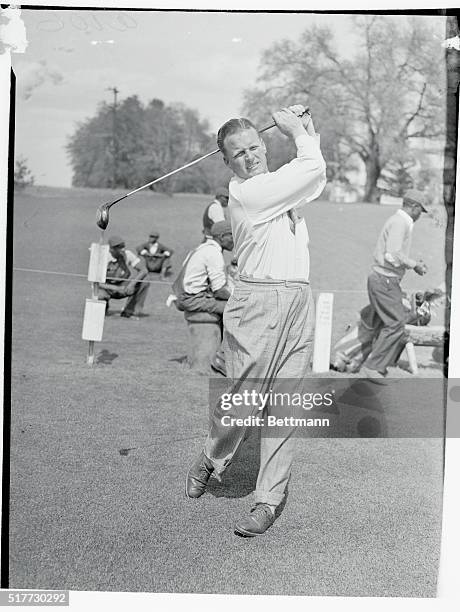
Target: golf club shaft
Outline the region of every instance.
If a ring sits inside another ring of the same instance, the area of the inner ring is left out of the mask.
[[[111,206],[148,187],[163,180],[208,158],[219,152],[219,148],[214,150],[184,165],[179,168],[153,180],[146,184],[138,188],[133,190],[111,202],[100,206],[97,211],[96,224],[103,232],[107,228],[109,221],[109,211]],[[259,130],[259,133],[265,132],[275,126],[277,122],[273,121]],[[300,116],[307,114],[311,118],[309,108],[307,108]]]
[[[112,202],[111,205],[112,205],[132,195],[137,192],[146,188],[165,179],[202,161],[207,158],[212,156],[219,152],[219,148],[212,151],[188,163],[179,168],[172,171],[162,176],[157,178],[150,182],[140,187],[135,189],[118,199]],[[259,130],[259,133],[262,133],[272,128],[276,125],[274,121],[271,122]],[[307,109],[306,113],[310,112]]]
[[[135,193],[169,177],[200,162],[209,157],[219,152],[219,149],[216,149],[186,164],[181,167],[170,172],[142,186],[130,192],[119,199],[114,201],[112,204],[116,203],[125,198],[130,196]]]

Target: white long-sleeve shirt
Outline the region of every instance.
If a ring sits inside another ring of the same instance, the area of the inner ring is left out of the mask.
[[[207,238],[206,242],[201,244],[197,248],[191,255],[187,256],[188,261],[185,274],[183,281],[183,286],[186,293],[192,294],[196,294],[206,290],[209,285],[212,291],[217,291],[226,285],[225,263],[221,247],[216,241],[211,238]]]
[[[231,180],[229,186],[229,207],[234,243],[234,251],[237,258],[240,275],[259,279],[270,278],[284,280],[309,280],[309,271],[308,230],[304,219],[297,214],[297,209],[304,204],[313,200],[321,194],[326,183],[326,165],[322,156],[317,138],[304,134],[296,137],[297,157],[274,172],[267,172],[245,180],[235,176]]]
[[[374,264],[373,269],[379,273],[386,276],[402,278],[406,270],[414,268],[417,262],[409,256],[414,221],[404,210],[400,209],[389,218],[384,225],[378,239],[374,253]]]

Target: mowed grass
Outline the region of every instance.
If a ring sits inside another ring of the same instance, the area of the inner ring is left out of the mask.
[[[150,316],[136,321],[107,317],[103,342],[96,346],[97,364],[91,369],[86,364],[87,343],[80,340],[84,303],[91,290],[86,277],[90,243],[101,238],[95,223],[96,206],[115,197],[114,191],[38,189],[16,195],[14,217],[14,268],[13,315],[10,586],[16,588],[67,588],[75,590],[273,594],[435,596],[439,540],[442,482],[442,441],[414,439],[299,440],[299,450],[289,488],[287,504],[272,529],[262,538],[247,540],[233,536],[233,521],[249,509],[257,471],[257,445],[252,437],[226,475],[223,483],[198,501],[186,500],[182,492],[187,465],[199,450],[208,425],[207,379],[190,372],[182,361],[187,351],[188,339],[182,314],[164,305],[170,290],[168,283],[152,284],[145,307]],[[382,224],[394,209],[389,207],[314,202],[305,209],[309,229],[313,291],[335,290],[333,340],[338,339],[366,301],[365,285],[375,241]],[[120,233],[130,249],[145,239],[152,228],[159,229],[161,242],[173,248],[176,272],[187,251],[201,241],[201,218],[208,196],[141,193],[113,207],[107,236]],[[437,286],[444,280],[444,231],[423,218],[415,226],[412,254],[424,257],[430,271],[424,279],[408,274],[404,284],[408,290]],[[442,372],[426,350],[420,352],[423,376],[440,377]],[[394,376],[409,376],[402,370],[395,370]]]

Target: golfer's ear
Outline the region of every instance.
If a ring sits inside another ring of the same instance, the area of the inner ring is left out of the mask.
[[[226,165],[228,166],[229,165],[229,161],[226,155],[224,153],[223,156],[223,160],[225,164]]]
[[[263,151],[265,152],[267,151],[265,142],[264,141],[261,137],[260,139],[262,146]]]

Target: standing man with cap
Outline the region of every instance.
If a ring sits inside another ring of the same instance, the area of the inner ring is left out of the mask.
[[[253,123],[245,118],[228,120],[219,130],[217,143],[226,164],[234,173],[229,185],[229,208],[239,272],[234,291],[227,304],[224,315],[224,350],[228,376],[233,382],[232,390],[237,390],[249,379],[255,379],[259,392],[267,393],[277,378],[290,380],[289,391],[295,390],[310,366],[314,334],[314,303],[309,282],[308,228],[300,212],[300,207],[318,197],[326,184],[325,164],[309,113],[299,104],[272,114],[279,131],[292,140],[297,150],[297,157],[274,172],[268,171],[265,145]],[[282,433],[266,435],[262,429],[260,445],[260,466],[255,493],[255,507],[235,524],[235,533],[242,536],[256,536],[265,532],[274,522],[276,509],[283,501],[294,455],[295,427],[285,427]],[[186,480],[186,496],[197,499],[204,493],[212,473],[219,479],[232,460],[245,435],[244,427],[223,420],[226,414],[221,402],[217,402],[211,417],[211,425],[203,450],[189,469]],[[237,409],[238,416],[244,418],[259,414],[260,405],[245,405]]]
[[[206,237],[210,235],[210,231],[213,224],[227,219],[226,214],[229,198],[229,190],[225,187],[217,187],[215,198],[206,208],[203,215],[203,233]]]
[[[374,254],[374,266],[368,278],[368,293],[370,304],[361,311],[361,324],[368,330],[375,330],[375,339],[370,353],[363,365],[362,372],[364,376],[383,382],[387,372],[387,367],[395,363],[406,343],[405,323],[408,316],[403,304],[403,296],[400,284],[406,270],[411,269],[422,277],[427,271],[427,265],[421,260],[417,261],[409,257],[413,225],[423,212],[427,213],[425,193],[411,188],[404,194],[402,207],[386,221],[378,238]]]
[[[121,317],[130,318],[135,314],[138,301],[148,291],[148,284],[139,282],[145,278],[147,274],[147,270],[141,259],[125,248],[125,240],[119,236],[113,236],[109,238],[109,245],[110,255],[107,268],[107,282],[99,284],[98,299],[106,301],[106,313],[108,313],[109,303],[110,299],[121,299],[129,297],[124,308],[120,314]]]

